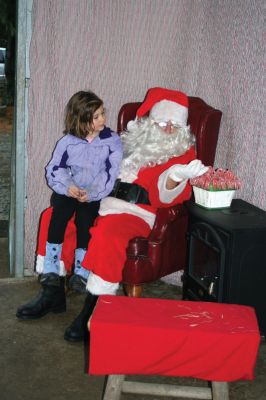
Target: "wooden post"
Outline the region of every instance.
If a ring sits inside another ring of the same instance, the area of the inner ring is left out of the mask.
[[[125,377],[125,375],[109,375],[108,378],[106,387],[104,395],[103,400],[120,400],[121,390],[122,392],[122,387]]]
[[[124,289],[128,297],[141,297],[142,291],[142,285],[126,284],[124,284]]]
[[[222,382],[212,381],[212,396],[213,400],[229,400],[229,390],[228,383],[226,382]]]

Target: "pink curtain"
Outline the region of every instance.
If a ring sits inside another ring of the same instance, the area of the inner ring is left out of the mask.
[[[258,0],[226,2],[222,0],[163,0],[33,0],[32,37],[30,51],[30,65],[31,77],[29,97],[29,123],[27,141],[28,168],[27,172],[26,243],[25,252],[27,269],[32,272],[39,216],[41,211],[49,205],[50,190],[45,183],[44,170],[56,142],[62,136],[64,107],[70,96],[80,89],[91,89],[103,98],[107,109],[109,126],[115,129],[118,110],[123,103],[130,101],[141,101],[149,87],[160,86],[183,90],[189,95],[198,96],[223,111],[222,123],[216,157],[216,166],[233,169],[243,182],[243,188],[237,193],[238,197],[265,209],[266,205],[265,158],[265,128],[264,124],[265,102],[263,64],[265,56],[263,50],[263,1]]]

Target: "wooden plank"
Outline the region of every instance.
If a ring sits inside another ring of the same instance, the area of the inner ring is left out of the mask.
[[[212,398],[212,392],[210,388],[197,387],[183,386],[164,384],[159,384],[136,382],[128,381],[124,381],[122,387],[122,392],[134,394],[159,395],[158,396],[178,397],[198,399],[202,399],[211,400]]]
[[[120,400],[121,393],[152,395],[171,397],[179,398],[215,400],[229,400],[229,388],[227,382],[219,382],[215,381],[211,382],[212,386],[211,389],[197,386],[184,386],[180,385],[145,383],[141,382],[125,381],[125,375],[110,375],[108,378],[103,400]]]

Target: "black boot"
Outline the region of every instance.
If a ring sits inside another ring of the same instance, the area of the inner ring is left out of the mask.
[[[30,319],[36,319],[40,318],[50,312],[57,313],[66,312],[66,304],[64,282],[64,278],[54,273],[42,274],[39,281],[42,287],[42,288],[39,294],[35,299],[19,308],[18,309],[16,314],[17,318],[25,320]]]
[[[95,307],[98,297],[98,296],[88,293],[82,310],[80,313],[74,320],[69,327],[65,330],[64,339],[68,341],[74,342],[78,342],[81,341],[86,338],[86,337],[88,333],[87,323]]]

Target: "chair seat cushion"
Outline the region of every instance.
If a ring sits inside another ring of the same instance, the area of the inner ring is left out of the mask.
[[[133,298],[121,296],[107,296],[100,296],[90,323],[90,374],[132,374],[151,375],[184,376],[214,381],[231,381],[241,379],[253,379],[253,374],[260,338],[256,317],[253,308],[246,306],[228,304],[141,298]]]

